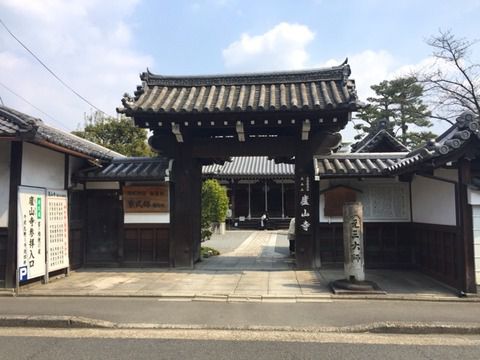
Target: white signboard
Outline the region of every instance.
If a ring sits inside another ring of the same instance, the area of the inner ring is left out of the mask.
[[[46,235],[47,247],[47,271],[49,272],[69,267],[69,253],[68,244],[69,240],[68,235],[68,198],[67,191],[61,190],[53,190],[47,189],[46,223],[47,229]]]
[[[25,187],[20,186],[18,192],[18,232],[17,261],[19,273],[19,282],[45,275],[46,270],[45,257],[45,190],[37,188]]]
[[[408,199],[409,195],[408,188],[408,184],[404,183],[388,184],[378,184],[372,183],[362,187],[363,193],[359,194],[359,199],[364,205],[364,219],[373,220],[409,220],[409,204]]]

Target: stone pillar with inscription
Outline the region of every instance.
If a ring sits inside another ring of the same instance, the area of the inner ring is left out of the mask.
[[[385,294],[385,292],[379,288],[377,284],[371,281],[365,280],[364,242],[363,225],[363,208],[361,202],[355,202],[351,203],[345,203],[343,207],[343,224],[344,264],[345,278],[331,282],[330,287],[335,294],[353,294],[357,293],[380,294]]]
[[[345,279],[353,281],[365,281],[364,260],[363,222],[363,208],[361,203],[356,202],[354,203],[345,203],[343,207],[343,232],[344,254],[344,263]]]

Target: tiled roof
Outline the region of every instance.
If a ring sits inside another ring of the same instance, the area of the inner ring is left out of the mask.
[[[4,107],[0,107],[0,137],[18,137],[25,133],[34,132],[34,128],[37,120],[25,114],[22,114],[12,109],[9,109]]]
[[[466,146],[472,141],[480,138],[480,126],[479,117],[475,118],[474,113],[466,112],[457,118],[456,123],[435,140],[430,141],[424,146],[411,152],[400,161],[388,168],[388,171],[395,174],[406,172],[424,164],[435,167],[439,166],[448,161],[458,153],[461,153]]]
[[[250,157],[235,157],[221,165],[216,164],[212,165],[204,166],[202,170],[203,175],[207,177],[222,178],[231,178],[240,177],[244,178],[251,177],[255,178],[270,177],[293,177],[295,173],[293,164],[275,163],[274,159],[269,159],[265,156],[252,156]]]
[[[378,125],[371,129],[371,130],[363,139],[358,142],[351,145],[352,152],[384,152],[384,149],[379,149],[383,142],[394,151],[405,152],[409,149],[404,145],[386,129],[387,124],[387,120],[382,119],[378,121]]]
[[[374,176],[389,176],[387,169],[400,161],[407,153],[405,152],[397,152],[395,153],[344,153],[325,156],[315,156],[314,161],[315,175],[321,178],[336,177],[346,177],[359,176],[363,177]]]
[[[369,134],[361,141],[357,143],[351,145],[352,152],[383,152],[378,150],[382,143],[383,142],[387,144],[392,150],[402,152],[407,152],[408,148],[404,145],[386,130],[384,128],[378,132],[374,134]]]
[[[339,66],[326,69],[290,72],[201,76],[165,76],[155,75],[149,72],[141,74],[143,85],[138,87],[133,98],[126,95],[122,101],[124,107],[117,110],[130,115],[143,112],[154,113],[190,113],[262,111],[305,110],[310,110],[345,108],[354,110],[358,107],[358,103],[354,81],[348,79],[350,72],[350,67],[345,63]]]
[[[163,181],[167,175],[168,177],[169,159],[164,157],[154,157],[152,158],[136,158],[114,159],[111,163],[100,168],[96,167],[82,170],[73,175],[73,178],[78,181],[141,181],[150,180]]]
[[[86,155],[92,158],[102,160],[111,160],[111,159],[124,156],[120,154],[94,143],[58,129],[52,127],[46,124],[41,120],[7,107],[0,106],[0,137],[10,137],[39,144],[51,144]]]

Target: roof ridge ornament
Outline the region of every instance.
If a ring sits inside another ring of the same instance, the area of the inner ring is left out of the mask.
[[[335,66],[322,68],[302,70],[273,71],[269,72],[238,73],[202,75],[162,75],[152,73],[149,68],[144,72],[140,74],[140,79],[150,86],[189,86],[232,85],[269,84],[284,82],[297,82],[331,80],[341,80],[345,82],[351,74],[351,70],[348,64],[348,58],[346,58],[342,64]]]

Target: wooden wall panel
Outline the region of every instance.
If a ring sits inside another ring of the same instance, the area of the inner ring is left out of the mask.
[[[156,264],[162,266],[169,266],[169,224],[124,224],[124,231],[125,235],[124,242],[124,255],[123,262],[127,265],[143,265]]]
[[[407,268],[412,266],[413,247],[411,237],[408,236],[410,223],[364,223],[365,263],[367,268]],[[343,263],[344,259],[343,248],[343,228],[342,223],[334,223],[328,224],[320,223],[318,233],[317,242],[322,264],[333,264]]]
[[[69,194],[69,249],[70,265],[71,269],[77,269],[84,265],[85,245],[85,239],[86,235],[85,226],[85,215],[86,193],[83,191],[71,191]]]
[[[458,227],[441,225],[421,224],[412,224],[412,235],[415,245],[415,261],[418,268],[427,274],[457,289],[461,289],[462,285],[461,261],[460,257],[461,241],[460,231]]]
[[[415,268],[436,279],[448,285],[460,290],[462,286],[463,277],[460,253],[462,244],[459,228],[454,226],[437,225],[413,223],[364,223],[365,257],[365,264],[367,268]],[[328,224],[320,223],[318,233],[317,242],[321,257],[322,265],[337,264],[343,264],[343,232],[341,223],[334,223]]]
[[[8,235],[8,229],[6,228],[0,228],[0,287],[2,287],[4,283],[5,279],[6,255],[6,246]]]

